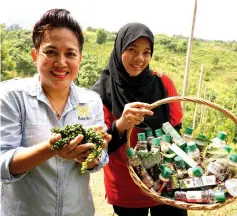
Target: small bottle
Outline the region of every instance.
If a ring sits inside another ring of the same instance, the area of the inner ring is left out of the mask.
[[[147,130],[146,133],[147,141],[146,139],[147,143],[147,150],[150,151],[151,151],[152,141],[153,137],[154,138],[152,130]]]
[[[171,145],[171,136],[167,134],[166,134],[162,136],[161,143],[160,142],[161,147],[161,151],[164,153],[168,152],[169,149]]]
[[[170,176],[170,180],[167,186],[167,191],[168,189],[168,185],[171,190],[175,190],[179,188],[179,185],[178,178],[177,174],[173,174]]]
[[[188,153],[187,153],[192,159],[198,163],[202,162],[201,161],[200,156],[200,152],[196,145],[197,144],[193,141],[191,141],[187,143],[188,149]]]
[[[226,145],[226,141],[225,140],[227,136],[227,133],[223,131],[220,131],[217,136],[218,137],[215,137],[212,141],[213,145],[217,147],[219,147],[223,145]]]
[[[168,155],[164,155],[163,158],[165,166],[171,169],[172,170],[174,170],[174,157],[168,157]]]
[[[161,139],[164,134],[162,129],[156,129],[155,132],[156,137],[160,139]]]
[[[215,175],[217,179],[221,180],[219,181],[224,181],[225,177],[226,177],[226,173],[227,167],[224,162],[223,162],[216,160],[217,161],[209,162],[207,166],[207,170],[208,174],[210,173]]]
[[[187,142],[194,140],[193,139],[192,132],[193,134],[193,128],[187,127],[187,129],[186,127],[183,135],[183,139]]]
[[[156,192],[160,195],[162,192],[162,191],[166,185],[169,181],[169,179],[172,173],[173,173],[172,170],[166,167],[162,170],[162,171],[159,176],[159,178],[155,183],[154,188]]]
[[[234,177],[232,176],[237,176],[237,154],[231,154],[229,157],[228,162],[227,160],[227,165],[228,169],[227,167],[227,173],[230,175],[228,176]]]
[[[221,202],[225,202],[226,198],[225,193],[220,191],[214,191],[210,189],[211,190],[199,191],[176,191],[174,196],[175,200],[191,203],[212,203]]]
[[[139,133],[137,134],[138,138],[137,144],[138,148],[138,150],[141,152],[148,152],[147,148],[147,144],[146,137],[145,133]]]
[[[131,165],[134,169],[138,176],[141,180],[148,188],[152,188],[154,184],[154,182],[152,178],[149,175],[146,169],[143,167],[140,159],[136,154],[133,148],[129,148],[126,152],[126,153],[128,157],[128,161],[129,161]]]
[[[152,141],[151,151],[153,151],[155,153],[160,152],[160,139],[158,138],[153,138]]]
[[[187,170],[183,170],[179,169],[175,172],[177,172],[177,175],[178,179],[182,179],[190,177],[199,177],[203,175],[203,171],[201,167],[197,166],[197,167],[190,168]]]
[[[179,156],[177,156],[174,158],[175,164],[176,169],[179,169],[184,170],[185,169],[185,165],[184,160]]]

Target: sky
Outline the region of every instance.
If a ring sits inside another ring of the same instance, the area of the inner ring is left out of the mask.
[[[181,35],[189,37],[191,33],[192,21],[193,17],[195,0],[40,0],[36,1],[26,0],[5,0],[0,9],[0,23],[4,23],[8,26],[12,24],[18,24],[24,29],[32,29],[36,21],[48,10],[54,8],[64,8],[70,11],[85,31],[88,26],[95,28],[103,28],[108,31],[113,31],[117,32],[124,24],[131,22],[141,22],[148,26],[154,34]],[[194,37],[209,40],[225,40],[223,41],[233,40],[237,41],[237,0],[197,0],[197,9],[195,26],[194,31]]]

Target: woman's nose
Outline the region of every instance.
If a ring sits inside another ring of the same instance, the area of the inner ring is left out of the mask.
[[[142,53],[138,53],[135,57],[134,59],[138,61],[144,61],[144,57],[143,57]]]
[[[62,67],[66,65],[66,57],[62,54],[63,55],[58,55],[55,63],[57,65],[55,66]]]

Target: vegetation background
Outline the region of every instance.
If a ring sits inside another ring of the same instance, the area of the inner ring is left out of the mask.
[[[204,73],[200,98],[204,98],[225,108],[232,112],[236,117],[237,113],[237,41],[211,41],[195,38],[193,42],[191,59],[189,69],[189,78],[188,83],[187,96],[196,96],[199,81],[201,64],[204,64]],[[1,43],[1,82],[12,78],[32,76],[37,72],[31,58],[30,51],[33,46],[31,36],[31,31],[25,30],[16,24],[9,26],[0,23]],[[94,84],[107,64],[113,45],[116,36],[116,32],[109,32],[103,29],[96,29],[89,26],[84,33],[85,37],[85,44],[83,52],[83,60],[81,66],[79,75],[75,81],[76,84],[88,88]],[[155,46],[153,56],[151,63],[151,69],[165,73],[172,78],[180,94],[182,93],[188,39],[180,35],[170,36],[158,33],[155,37]],[[237,126],[227,117],[220,112],[198,104],[197,119],[196,117],[195,126],[194,134],[202,133],[211,138],[215,137],[219,131],[226,131],[228,135],[227,142],[233,148],[232,152],[237,153]],[[103,209],[97,216],[103,216],[112,215],[112,208],[104,201],[103,175],[102,171],[97,174],[93,174],[91,183],[95,197],[96,210]],[[212,216],[225,215],[232,216],[237,215],[237,208],[234,204],[217,211],[205,212],[199,212],[191,211],[189,215],[196,216],[207,215]],[[184,128],[188,126],[192,127],[195,107],[196,103],[185,103]]]

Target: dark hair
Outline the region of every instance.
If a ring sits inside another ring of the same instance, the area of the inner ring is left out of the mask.
[[[33,38],[34,47],[35,47],[37,51],[40,47],[41,41],[43,37],[45,32],[48,31],[53,28],[57,27],[62,28],[66,28],[72,31],[76,35],[77,39],[78,39],[80,52],[82,52],[84,40],[84,36],[83,35],[82,30],[78,22],[71,16],[70,12],[64,9],[52,9],[47,11],[35,25],[33,31],[32,40]]]

